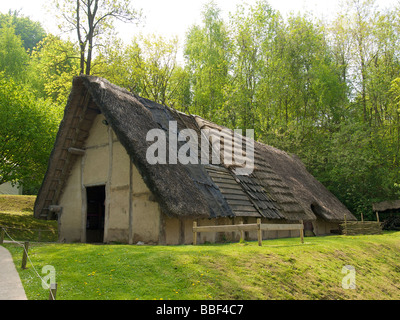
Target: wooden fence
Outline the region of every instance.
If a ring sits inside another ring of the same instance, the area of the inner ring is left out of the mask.
[[[345,214],[345,220],[343,224],[340,224],[340,228],[343,234],[346,235],[359,235],[364,234],[368,235],[377,234],[382,234],[382,224],[384,224],[379,221],[379,217],[377,213],[377,221],[364,221],[363,216],[362,214],[361,217],[361,221],[354,221],[348,222]]]
[[[240,232],[240,239],[244,241],[244,232],[249,231],[257,231],[258,245],[262,247],[262,231],[284,231],[299,230],[301,243],[304,243],[304,228],[303,221],[300,221],[299,224],[262,224],[261,219],[257,219],[257,223],[253,224],[222,225],[210,226],[198,226],[196,221],[193,222],[193,244],[197,246],[197,233],[204,232]]]

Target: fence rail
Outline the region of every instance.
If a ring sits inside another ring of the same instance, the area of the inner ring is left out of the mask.
[[[193,222],[193,244],[197,246],[197,233],[204,232],[240,232],[240,239],[244,241],[244,232],[249,231],[257,231],[258,245],[262,247],[262,231],[285,231],[300,230],[300,235],[301,243],[304,243],[304,228],[303,221],[300,221],[299,224],[262,224],[261,219],[257,219],[257,224],[247,224],[227,225],[205,226],[198,226],[196,221]]]

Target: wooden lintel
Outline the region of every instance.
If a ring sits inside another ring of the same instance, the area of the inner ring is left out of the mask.
[[[49,207],[49,211],[52,212],[56,213],[61,212],[62,208],[61,206],[54,205],[50,205]]]
[[[85,150],[81,149],[74,148],[70,147],[72,148],[68,148],[68,152],[74,155],[78,155],[82,156],[85,155]]]

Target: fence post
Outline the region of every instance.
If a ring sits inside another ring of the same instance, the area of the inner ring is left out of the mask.
[[[193,245],[197,245],[197,230],[194,229],[197,228],[197,223],[195,220],[193,223]]]
[[[5,231],[2,227],[1,229],[0,236],[0,244],[3,244],[5,235]]]
[[[345,230],[345,235],[347,235],[347,216],[348,215],[344,214],[344,218]]]
[[[300,238],[302,245],[304,242],[304,227],[303,220],[300,220],[300,223],[302,227],[301,226],[300,233]]]
[[[26,269],[27,258],[29,245],[29,242],[25,242],[24,245],[24,249],[23,253],[22,262],[21,268],[24,269]]]
[[[243,242],[244,240],[244,231],[242,230],[240,230],[240,242]],[[243,221],[241,221],[240,225],[244,225]]]
[[[258,245],[261,246],[262,246],[262,235],[261,224],[261,220],[259,217],[257,220],[257,227],[258,241]]]
[[[52,283],[50,284],[49,295],[49,300],[56,300],[57,287],[57,283]]]

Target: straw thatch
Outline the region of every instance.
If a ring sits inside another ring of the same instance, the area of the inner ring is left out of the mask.
[[[394,210],[400,210],[400,200],[388,200],[390,201],[385,201],[377,203],[373,203],[372,205],[373,211],[378,212],[382,212]]]
[[[47,172],[35,204],[35,216],[39,218],[51,217],[50,207],[57,204],[67,181],[68,175],[77,156],[67,150],[71,148],[83,148],[94,119],[101,112],[125,149],[160,205],[162,212],[170,216],[183,217],[206,217],[210,218],[230,216],[261,217],[273,220],[314,220],[318,217],[331,222],[342,221],[345,213],[348,220],[355,220],[354,216],[320,183],[309,173],[299,159],[284,152],[260,143],[254,143],[255,169],[250,176],[236,175],[233,167],[223,163],[219,165],[184,165],[180,164],[150,165],[146,159],[146,151],[153,142],[146,142],[147,132],[152,129],[163,129],[168,137],[169,121],[173,120],[177,122],[178,131],[189,128],[195,130],[200,141],[202,133],[201,129],[211,128],[230,135],[230,130],[207,121],[197,116],[187,115],[145,99],[137,97],[101,78],[86,76],[81,76],[74,79],[73,86],[50,159]]]

